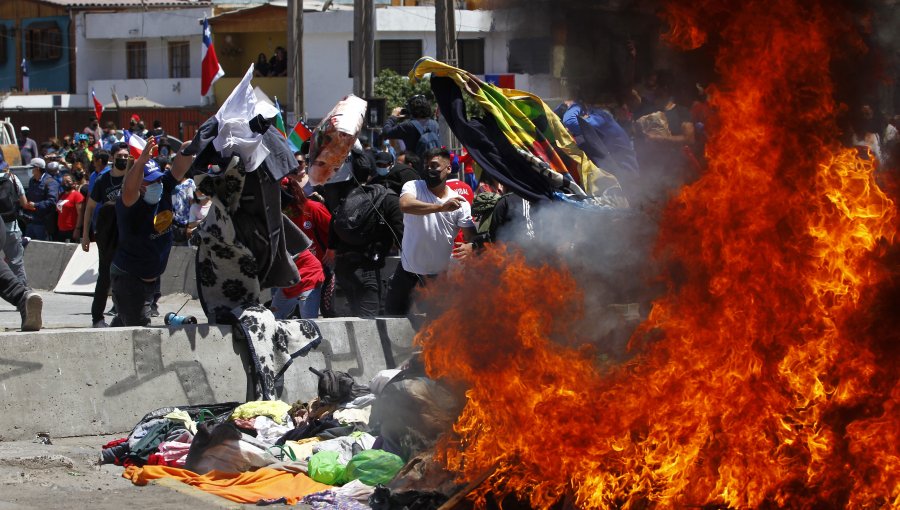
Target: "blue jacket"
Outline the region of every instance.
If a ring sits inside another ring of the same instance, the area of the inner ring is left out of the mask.
[[[36,211],[32,212],[33,221],[40,222],[45,221],[50,214],[56,210],[56,205],[58,201],[60,192],[60,184],[54,177],[45,172],[41,176],[39,180],[36,180],[32,177],[29,181],[26,191],[26,198],[35,205]]]

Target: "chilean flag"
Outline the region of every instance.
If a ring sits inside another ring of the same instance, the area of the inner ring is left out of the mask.
[[[124,138],[129,150],[129,154],[135,159],[139,157],[143,151],[146,145],[146,140],[139,136],[134,134],[127,130],[123,130]]]
[[[201,96],[206,96],[213,83],[223,76],[224,72],[218,61],[211,39],[211,31],[209,27],[208,20],[204,17],[203,24],[203,47],[201,53],[202,57],[201,72]]]
[[[103,105],[99,101],[96,96],[94,89],[92,88],[91,94],[93,102],[95,113],[98,121],[100,121],[102,113],[104,109]]]

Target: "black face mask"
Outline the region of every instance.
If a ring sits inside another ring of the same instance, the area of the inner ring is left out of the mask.
[[[127,158],[116,158],[114,164],[115,168],[119,170],[124,170],[127,168],[128,160]]]
[[[428,188],[434,188],[444,183],[447,179],[442,177],[442,169],[435,170],[427,169],[424,180]]]
[[[83,172],[79,171],[76,171],[72,174],[76,181],[78,181],[82,180],[84,176]]]

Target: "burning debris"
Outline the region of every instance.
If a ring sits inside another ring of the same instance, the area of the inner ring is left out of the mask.
[[[566,498],[580,508],[663,506],[792,507],[877,507],[900,505],[900,386],[897,374],[896,328],[870,327],[872,323],[896,324],[896,302],[873,307],[885,287],[897,284],[882,260],[897,231],[896,206],[875,183],[875,163],[838,144],[838,106],[831,71],[842,50],[862,44],[847,27],[850,13],[831,3],[798,0],[778,3],[754,1],[671,3],[666,10],[672,42],[690,50],[716,35],[718,80],[710,91],[717,122],[706,146],[707,170],[668,204],[661,221],[657,252],[669,267],[667,291],[631,340],[632,360],[600,372],[580,330],[573,328],[582,314],[581,285],[564,267],[534,265],[519,254],[496,248],[477,258],[431,293],[443,312],[419,333],[430,375],[467,387],[465,406],[451,436],[439,446],[440,458],[467,483],[490,471],[492,475],[471,494],[478,507],[509,494],[544,509]],[[471,293],[471,280],[494,282]]]

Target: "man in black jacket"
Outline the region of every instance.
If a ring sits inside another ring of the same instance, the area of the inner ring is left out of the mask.
[[[375,159],[372,153],[354,150],[352,157],[352,176],[346,183],[333,184],[326,187],[339,186],[341,189],[333,188],[334,193],[326,193],[326,204],[332,212],[332,221],[329,237],[329,248],[335,251],[335,273],[337,284],[346,294],[353,316],[371,317],[381,312],[380,270],[384,267],[386,257],[393,246],[401,244],[403,233],[403,215],[400,209],[398,196],[380,185],[366,184],[375,174]],[[341,226],[342,207],[354,194],[362,198],[361,192],[374,206],[369,220],[377,224],[364,242],[351,238]]]

